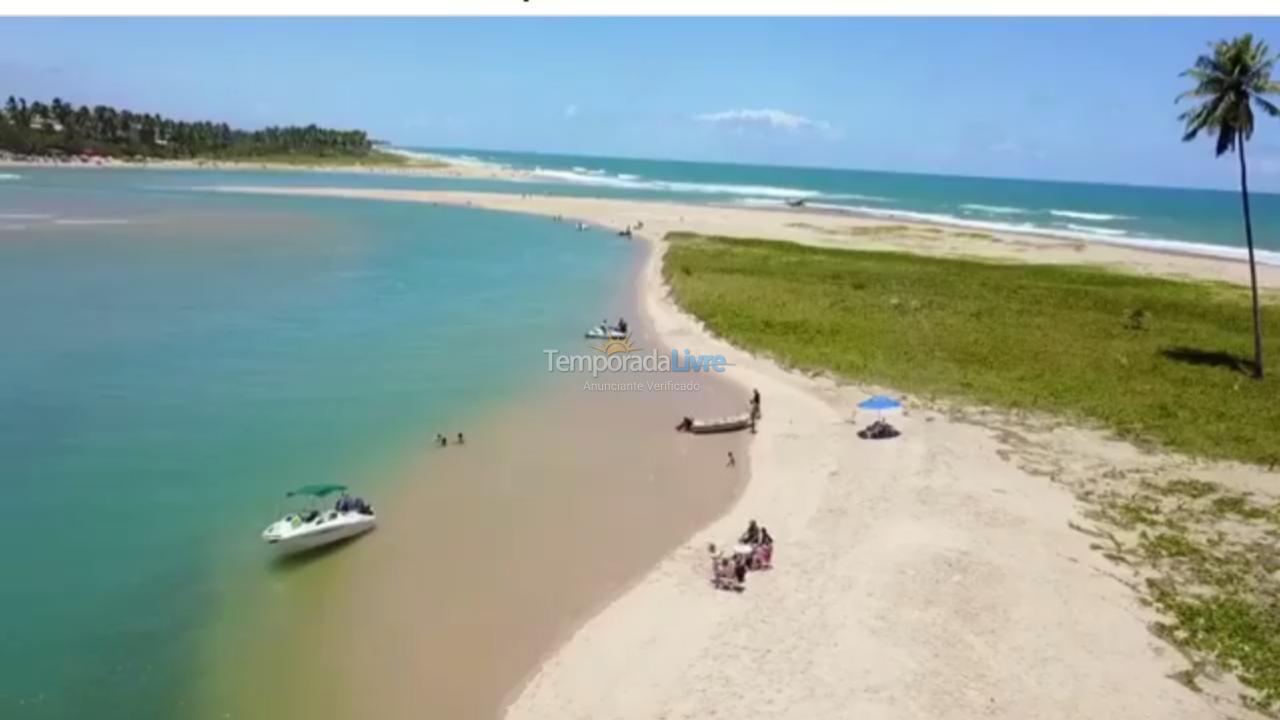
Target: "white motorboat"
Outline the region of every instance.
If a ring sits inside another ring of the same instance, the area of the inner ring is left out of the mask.
[[[617,327],[598,326],[587,331],[585,337],[589,339],[624,339],[629,336],[627,332]]]
[[[376,517],[371,506],[361,499],[347,495],[345,485],[307,485],[285,494],[289,498],[307,498],[313,506],[301,511],[288,513],[265,529],[262,534],[263,539],[283,553],[292,553],[306,550],[362,534],[374,528],[376,524]],[[319,501],[334,495],[339,496],[333,506],[327,509],[314,507]]]

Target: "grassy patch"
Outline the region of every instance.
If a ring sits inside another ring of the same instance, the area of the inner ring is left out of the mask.
[[[1092,537],[1104,537],[1111,542],[1097,545],[1103,556],[1135,574],[1135,586],[1165,618],[1153,627],[1157,634],[1184,650],[1191,666],[1174,677],[1197,690],[1201,681],[1223,670],[1234,674],[1246,690],[1241,699],[1245,705],[1272,715],[1280,706],[1280,544],[1269,530],[1273,509],[1247,495],[1231,492],[1213,483],[1196,480],[1140,481],[1137,494],[1124,491],[1124,481],[1111,477],[1112,490],[1081,497],[1095,507],[1086,515],[1098,524],[1091,528],[1072,526]]]
[[[766,353],[795,368],[891,386],[918,395],[957,398],[1010,409],[1044,411],[1097,421],[1134,440],[1151,441],[1191,454],[1269,464],[1280,461],[1280,311],[1264,311],[1268,379],[1258,383],[1241,371],[1252,346],[1248,290],[1224,285],[1140,277],[1092,268],[991,263],[886,252],[858,252],[807,247],[789,243],[673,234],[664,269],[679,304],[706,322],[712,330],[749,351]]]
[[[1178,495],[1193,499],[1199,499],[1214,493],[1219,489],[1215,483],[1194,479],[1175,479],[1155,488],[1158,493],[1165,495]]]

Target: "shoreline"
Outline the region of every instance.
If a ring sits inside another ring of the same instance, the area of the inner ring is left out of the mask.
[[[289,702],[290,713],[306,709],[337,717],[498,717],[545,661],[585,622],[641,580],[651,566],[739,495],[749,470],[745,449],[749,436],[734,433],[700,444],[670,430],[683,412],[703,414],[746,397],[724,377],[704,382],[701,392],[618,393],[582,391],[583,376],[540,377],[527,391],[504,401],[466,427],[467,445],[438,449],[427,446],[432,428],[423,428],[423,451],[392,477],[380,506],[385,519],[378,531],[342,550],[342,566],[310,608],[328,629],[323,637],[304,636],[289,651],[315,659],[298,673],[297,688],[340,675],[332,690]],[[636,338],[644,347],[657,343],[634,283],[649,249],[633,245],[625,268],[627,283],[592,301],[632,319]],[[271,677],[248,676],[235,715],[262,710],[256,703],[271,694]],[[735,472],[724,469],[724,453],[729,447],[743,459]],[[596,235],[585,242],[612,241]]]
[[[1170,678],[1185,667],[1179,654],[1147,630],[1157,617],[1114,573],[1114,567],[1073,526],[1083,511],[1071,488],[1096,480],[1101,467],[1216,477],[1264,488],[1273,476],[1258,469],[1146,452],[1097,432],[976,408],[946,408],[904,397],[908,411],[894,422],[905,434],[887,445],[859,441],[850,411],[858,400],[880,389],[802,376],[730,347],[673,304],[661,274],[662,236],[675,229],[725,235],[763,217],[680,205],[457,193],[362,192],[330,189],[311,194],[470,205],[481,208],[576,218],[609,228],[644,221],[636,236],[654,248],[644,269],[644,301],[665,344],[691,346],[731,357],[735,379],[762,391],[764,418],[749,451],[751,479],[732,507],[659,562],[638,582],[580,627],[538,670],[507,708],[507,718],[698,718],[724,713],[804,718],[856,715],[893,720],[983,716],[1072,720],[1123,715],[1194,719],[1220,713],[1235,694],[1213,686],[1200,695]],[[1080,244],[1006,241],[984,249],[992,259],[1082,263],[1082,259],[1122,269],[1238,282],[1239,263],[1079,248]],[[708,585],[705,544],[731,542],[749,517],[768,525],[779,543],[773,572],[752,574],[742,596],[713,591]],[[832,242],[826,227],[805,239],[820,246],[964,253],[923,242]],[[772,213],[773,226],[793,230],[794,214]],[[757,229],[750,236],[772,237],[771,228]]]
[[[849,218],[873,222],[880,221],[896,225],[915,226],[955,232],[1040,240],[1047,242],[1061,241],[1105,245],[1139,251],[1248,264],[1246,248],[1167,239],[1121,238],[1047,228],[1010,230],[1000,227],[998,223],[972,222],[957,222],[946,219],[925,219],[913,216],[919,214],[908,211],[886,211],[875,213],[852,209],[846,210],[812,207],[799,208],[740,205],[732,203],[720,203],[716,207],[780,212],[809,213],[829,216],[836,219]],[[1259,266],[1280,267],[1280,250],[1254,249],[1257,253],[1268,257],[1255,258]]]
[[[1248,264],[1242,260],[1178,250],[1007,232],[974,232],[968,227],[910,221],[887,220],[802,208],[779,209],[627,199],[464,191],[320,187],[234,186],[195,187],[208,191],[347,198],[452,205],[544,216],[556,216],[614,230],[644,222],[644,233],[660,239],[673,231],[767,240],[784,240],[822,248],[901,252],[992,261],[1094,266],[1151,276],[1223,282],[1245,286],[1249,283]],[[1258,287],[1273,296],[1280,290],[1280,266],[1257,263]]]
[[[509,192],[491,194],[500,196],[519,195],[534,198],[566,198],[592,200],[608,203],[631,203],[721,209],[732,212],[791,215],[799,219],[826,218],[828,222],[845,222],[857,227],[895,227],[929,231],[937,229],[974,240],[986,235],[998,242],[1042,244],[1067,243],[1091,247],[1110,247],[1126,251],[1248,265],[1244,247],[1162,238],[1122,238],[1050,228],[1012,229],[992,222],[923,217],[920,213],[904,210],[837,209],[811,206],[793,207],[764,204],[757,205],[720,200],[703,203],[629,198],[624,200],[593,196],[563,196],[520,193],[515,187]],[[27,161],[0,158],[0,168],[68,169],[199,170],[302,172],[322,174],[353,174],[531,183],[562,184],[566,187],[584,187],[541,176],[537,172],[484,163],[452,163],[412,151],[387,150],[383,151],[407,158],[407,165],[316,164],[306,165],[272,162],[201,160],[152,160],[133,163],[105,157],[88,163],[69,160]],[[1280,250],[1258,248],[1259,287],[1280,289]],[[788,232],[785,236],[773,231],[766,239],[785,239],[832,247],[803,233]],[[1165,273],[1178,278],[1177,271]],[[1261,275],[1275,275],[1267,281]],[[422,191],[449,193],[453,191]]]
[[[797,718],[848,716],[925,719],[979,714],[1003,717],[1089,718],[1110,712],[1171,718],[1200,718],[1226,693],[1202,696],[1171,679],[1178,656],[1146,630],[1151,614],[1128,589],[1111,580],[1109,564],[1069,529],[1078,502],[1063,485],[1051,483],[1001,454],[1012,449],[1000,436],[1012,426],[1029,437],[1037,433],[1016,420],[987,411],[985,419],[956,420],[924,407],[895,422],[911,435],[952,431],[951,452],[976,445],[988,458],[971,452],[969,471],[980,464],[990,472],[1005,476],[979,483],[1000,495],[1020,494],[1014,508],[980,498],[965,509],[988,514],[976,523],[980,533],[996,532],[1007,552],[1031,523],[1038,536],[1030,557],[1057,567],[1037,572],[1025,556],[1008,566],[1036,577],[1014,579],[1024,593],[1035,593],[1031,608],[1020,607],[1026,596],[996,599],[987,582],[1005,585],[989,568],[966,567],[972,556],[992,553],[990,544],[959,543],[916,517],[916,508],[899,507],[895,527],[863,545],[890,555],[902,541],[923,545],[925,557],[897,556],[890,562],[860,562],[877,581],[893,582],[902,565],[922,562],[933,577],[906,568],[907,586],[880,605],[869,635],[845,645],[842,620],[857,624],[867,605],[844,592],[869,585],[860,571],[849,575],[854,585],[816,593],[811,579],[824,573],[822,557],[857,552],[847,544],[864,521],[846,522],[839,532],[818,539],[809,536],[810,525],[830,522],[824,515],[852,513],[865,500],[854,488],[839,488],[866,470],[890,473],[903,459],[892,445],[859,445],[844,409],[865,394],[881,390],[802,376],[714,338],[702,323],[674,304],[662,273],[662,237],[637,233],[651,247],[644,271],[644,300],[659,332],[671,346],[683,340],[731,354],[745,383],[761,388],[767,403],[760,434],[751,447],[749,484],[735,504],[584,626],[544,665],[507,710],[506,719],[546,719],[571,717],[697,718],[728,712]],[[780,544],[776,570],[752,574],[741,600],[713,590],[706,585],[705,542],[729,543],[750,517],[771,527]],[[1088,470],[1101,457],[1131,466],[1149,464],[1135,448],[1088,431],[1068,430],[1067,437],[1035,439],[1088,464],[1063,469],[1072,477]],[[955,622],[924,622],[927,637],[909,662],[893,632],[882,636],[878,628],[911,625],[913,612],[936,613],[940,604]],[[1060,689],[1044,691],[1040,685],[1065,679],[1079,707],[1052,710]],[[1001,610],[1024,616],[1012,634],[1004,622],[982,617],[994,601]],[[987,650],[973,657],[973,639],[957,648],[951,635],[975,635]],[[1003,644],[1027,657],[1028,663],[1005,659],[990,647]],[[1028,654],[1021,637],[1059,636]],[[934,594],[960,591],[962,602],[938,601]],[[996,671],[974,677],[971,665],[991,665]],[[931,490],[951,493],[956,476]],[[842,673],[857,668],[853,691]],[[972,585],[956,586],[961,575],[973,574]],[[930,670],[911,674],[911,665],[924,662]],[[895,481],[882,482],[881,492],[894,493]],[[752,642],[755,629],[769,638]],[[1012,516],[993,524],[990,515]],[[1005,675],[1023,675],[1010,685]]]
[[[652,569],[651,563],[617,587],[597,598],[589,608],[575,616],[572,622],[558,631],[553,643],[546,646],[537,661],[501,699],[497,718],[506,718],[510,707],[516,703],[538,677],[545,665],[553,660],[564,646],[592,619],[638,587],[645,581]],[[670,339],[658,327],[659,314],[651,303],[649,271],[655,264],[660,267],[663,248],[646,239],[640,250],[641,256],[628,273],[630,280],[624,292],[625,299],[623,305],[639,319],[638,327],[642,328],[645,334],[652,334],[663,349],[675,348]],[[754,436],[740,433],[732,433],[716,439],[723,445],[733,445],[738,452],[737,474],[739,478],[727,502],[712,514],[711,523],[729,512],[739,501],[751,481],[750,447]],[[690,542],[704,531],[704,526],[698,526],[689,533],[683,533],[678,542],[669,552],[663,554],[658,561]],[[736,387],[745,398],[751,389],[730,377],[720,384]],[[685,438],[697,443],[698,438]]]

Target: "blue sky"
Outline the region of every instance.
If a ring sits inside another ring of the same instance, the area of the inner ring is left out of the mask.
[[[1280,47],[1280,19],[1091,20],[877,19],[445,19],[350,19],[0,20],[0,94],[116,105],[190,119],[218,119],[243,127],[306,122],[360,128],[398,144],[842,167],[938,173],[1234,188],[1234,160],[1214,160],[1209,141],[1182,145],[1173,97],[1186,85],[1178,75],[1211,40],[1249,30]],[[1280,192],[1280,120],[1262,119],[1250,151],[1254,186]]]

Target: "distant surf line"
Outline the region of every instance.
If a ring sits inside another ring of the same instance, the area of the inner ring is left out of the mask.
[[[993,232],[1013,233],[1055,239],[1074,240],[1240,261],[1247,259],[1246,251],[1240,248],[1154,237],[1130,236],[1125,230],[1068,223],[1061,227],[1039,225],[1031,222],[1015,223],[975,220],[947,214],[872,207],[817,203],[808,203],[806,207],[874,218],[894,219]],[[1255,250],[1256,261],[1264,264],[1280,266],[1280,251]],[[733,202],[738,205],[784,207],[783,203],[757,198]]]

